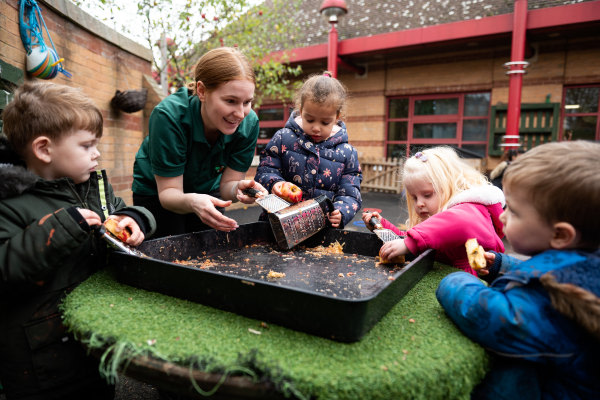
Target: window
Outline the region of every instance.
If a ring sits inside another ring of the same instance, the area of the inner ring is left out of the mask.
[[[14,90],[24,82],[24,72],[20,69],[9,64],[0,59],[0,110],[0,133],[2,133],[3,125],[2,116],[2,112],[6,106],[12,99]]]
[[[567,87],[564,89],[562,113],[562,131],[561,136],[562,140],[600,140],[600,86],[579,86],[577,87]]]
[[[518,132],[520,149],[526,151],[538,145],[552,141],[556,141],[558,137],[559,115],[560,103],[555,103],[546,102],[544,103],[521,103]],[[488,148],[488,154],[492,156],[501,156],[504,152],[504,148],[501,144],[507,131],[508,117],[508,104],[498,104],[491,107],[490,120],[490,134]]]
[[[292,110],[280,105],[268,105],[260,108],[257,112],[259,119],[259,135],[256,150],[256,155],[260,154],[260,151],[265,148],[269,141],[278,130],[284,127]]]
[[[461,152],[468,157],[485,157],[487,144],[490,108],[490,92],[474,93],[396,97],[388,99],[386,157],[405,157],[419,149],[441,145],[447,145],[464,150]]]

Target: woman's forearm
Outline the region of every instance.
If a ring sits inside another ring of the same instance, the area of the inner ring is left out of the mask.
[[[177,189],[173,188],[165,189],[159,193],[159,200],[162,207],[172,212],[179,214],[183,214],[192,213],[193,209],[192,205],[193,199],[197,194],[193,193],[184,193]]]
[[[220,192],[222,200],[228,200],[237,201],[237,195],[238,183],[245,178],[245,172],[239,172],[227,167],[224,171],[221,179],[220,188]],[[241,188],[246,188],[242,186]]]
[[[238,201],[237,196],[237,192],[239,180],[233,180],[235,181],[221,182],[220,189],[221,198],[224,200],[231,200],[235,202]]]

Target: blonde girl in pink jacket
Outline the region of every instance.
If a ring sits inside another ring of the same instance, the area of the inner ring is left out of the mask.
[[[407,231],[403,232],[377,213],[363,213],[362,219],[369,228],[369,220],[374,216],[379,217],[384,228],[391,229],[405,238],[385,243],[380,250],[380,256],[385,259],[407,254],[417,255],[430,248],[436,249],[436,260],[476,275],[476,273],[469,265],[464,243],[471,238],[476,238],[486,251],[504,252],[504,246],[501,239],[503,226],[499,219],[505,203],[504,195],[501,190],[491,184],[484,175],[460,159],[455,150],[445,145],[420,151],[406,160],[403,169],[403,184],[406,191],[408,211]]]

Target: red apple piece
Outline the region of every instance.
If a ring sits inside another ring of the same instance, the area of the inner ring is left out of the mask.
[[[110,219],[109,217],[104,223],[105,228],[113,235],[120,240],[124,242],[126,242],[129,238],[131,236],[131,232],[129,228],[124,229],[120,231],[117,230],[118,223],[119,222],[114,219]]]
[[[272,192],[278,196],[292,204],[299,203],[302,199],[302,190],[296,185],[290,182],[280,181],[275,184],[272,189]]]

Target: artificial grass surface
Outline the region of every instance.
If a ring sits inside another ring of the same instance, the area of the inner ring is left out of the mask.
[[[107,353],[104,362],[106,373],[116,375],[116,365],[133,356],[147,354],[185,366],[194,363],[198,369],[208,372],[219,372],[249,368],[258,379],[273,381],[281,392],[303,398],[338,399],[468,399],[472,389],[483,377],[488,368],[489,359],[485,351],[462,334],[447,317],[435,297],[435,290],[440,280],[455,269],[436,263],[431,271],[358,343],[341,343],[270,324],[266,327],[259,321],[184,300],[120,284],[106,271],[97,273],[68,295],[63,305],[65,324],[89,347],[105,348],[108,344],[125,351]]]

